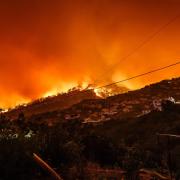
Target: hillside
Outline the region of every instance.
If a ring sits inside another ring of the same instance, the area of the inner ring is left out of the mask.
[[[135,144],[140,144],[144,147],[148,147],[149,148],[153,146],[151,145],[157,145],[157,133],[164,134],[168,133],[171,134],[180,134],[180,105],[177,106],[177,107],[170,110],[157,111],[153,111],[148,114],[138,117],[134,118],[118,119],[113,119],[115,120],[105,122],[96,126],[94,126],[94,132],[99,135],[101,136],[105,136],[112,139],[117,143],[120,143],[122,138],[123,139],[130,145]]]
[[[173,97],[176,101],[180,101],[180,78],[169,80],[165,80],[158,83],[147,86],[139,90],[134,91],[130,91],[126,93],[113,96],[103,99],[96,98],[92,99],[81,99],[82,101],[73,105],[70,107],[63,110],[56,105],[56,111],[49,112],[49,109],[46,113],[34,114],[28,118],[28,120],[39,121],[46,123],[52,124],[59,121],[63,120],[68,121],[66,120],[80,119],[82,122],[87,123],[93,122],[96,123],[116,119],[134,118],[150,113],[152,110],[161,109],[161,101],[170,97]],[[25,110],[28,112],[29,108]]]
[[[110,88],[103,89],[97,94],[91,89],[84,89],[76,87],[69,90],[68,92],[59,94],[56,95],[38,99],[27,104],[20,105],[15,107],[15,108],[9,110],[8,112],[4,113],[9,119],[17,119],[20,113],[24,114],[26,118],[29,118],[33,115],[39,115],[45,113],[51,113],[49,112],[59,111],[70,108],[71,106],[79,103],[84,100],[87,100],[92,99],[90,100],[100,99],[117,94],[122,93],[128,92],[128,88],[121,86],[120,86],[115,85]]]
[[[19,118],[18,117],[18,115],[23,112],[25,116],[26,117],[30,117],[33,115],[40,114],[48,112],[56,111],[57,110],[62,110],[71,107],[71,106],[80,102],[85,99],[96,99],[98,98],[94,92],[90,90],[83,90],[85,91],[80,90],[76,89],[78,90],[73,90],[68,92],[68,93],[59,94],[55,96],[51,96],[46,98],[39,99],[28,104],[18,106],[15,108],[11,110],[10,110],[6,113],[4,113],[8,118],[13,119]]]
[[[26,106],[21,106],[8,112],[4,114],[9,120],[17,119],[19,115],[23,112],[26,122],[30,122],[34,124],[45,124],[51,126],[61,121],[75,120],[79,120],[84,123],[100,123],[111,120],[116,119],[120,119],[133,118],[140,117],[149,113],[153,110],[161,110],[161,101],[170,97],[173,97],[176,101],[180,101],[180,78],[169,80],[165,80],[145,87],[139,90],[134,91],[130,91],[126,93],[113,96],[104,99],[97,97],[93,91],[89,90],[81,91],[77,90],[64,94],[53,97],[50,97],[42,100],[38,100],[29,104]]]
[[[106,99],[89,100],[85,100],[82,102],[78,104],[71,107],[71,108],[67,110],[65,111],[71,114],[75,114],[80,117],[86,122],[97,121],[104,121],[109,120],[113,118],[121,118],[136,117],[141,116],[148,113],[153,110],[159,108],[161,101],[170,97],[173,97],[176,101],[180,100],[180,78],[176,78],[178,79],[167,80],[148,86],[139,90],[133,91],[129,91],[128,93],[120,94],[115,96],[109,97]]]

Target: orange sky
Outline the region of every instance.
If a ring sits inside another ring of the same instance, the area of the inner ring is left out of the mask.
[[[11,107],[17,104],[29,101],[45,95],[50,91],[55,92],[65,90],[82,82],[91,82],[98,80],[99,85],[119,80],[163,66],[166,66],[179,60],[180,56],[180,18],[177,19],[131,57],[121,62],[120,60],[130,52],[145,39],[180,12],[180,0],[78,0],[7,0],[5,1],[0,1],[0,106],[5,107]],[[138,88],[150,83],[173,77],[178,77],[180,73],[180,65],[154,74],[125,83],[130,88]]]

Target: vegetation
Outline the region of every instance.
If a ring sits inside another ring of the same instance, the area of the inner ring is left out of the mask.
[[[168,162],[167,153],[167,143],[165,139],[160,139],[158,143],[156,133],[178,133],[180,126],[180,112],[176,110],[169,112],[158,112],[154,111],[147,115],[134,119],[117,120],[109,121],[100,125],[95,126],[87,124],[82,124],[80,120],[77,119],[66,122],[61,121],[55,126],[49,127],[43,124],[39,126],[27,125],[22,113],[16,122],[12,122],[1,127],[0,152],[0,171],[2,180],[14,178],[15,177],[18,179],[42,179],[50,177],[33,161],[32,154],[35,153],[39,155],[51,165],[66,179],[70,179],[75,177],[78,179],[83,179],[83,168],[90,162],[98,164],[102,167],[107,167],[111,168],[115,167],[119,167],[125,170],[130,174],[136,173],[141,168],[147,168],[154,169],[158,171],[168,171],[170,168],[177,176],[180,173],[178,165],[180,161],[177,155],[180,147],[178,142],[172,139],[171,146],[173,166]],[[26,136],[30,129],[34,130],[31,137]],[[5,122],[5,117],[1,116],[1,122]],[[22,126],[18,126],[20,122]]]

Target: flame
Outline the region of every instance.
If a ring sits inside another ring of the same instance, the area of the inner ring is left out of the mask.
[[[20,96],[16,95],[9,95],[9,98],[4,97],[6,98],[2,100],[4,100],[4,101],[0,103],[0,107],[4,110],[2,111],[7,111],[11,109],[12,108],[23,105],[24,106],[32,100],[29,98],[25,98],[19,95]],[[6,103],[3,103],[4,102]]]
[[[54,96],[58,94],[59,93],[63,93],[68,92],[68,90],[72,88],[77,86],[77,83],[73,82],[75,83],[72,82],[70,83],[64,83],[59,85],[59,87],[55,87],[50,90],[49,90],[41,96],[43,97],[46,98],[44,97]]]
[[[43,98],[54,96],[58,94],[60,92],[56,89],[53,89],[47,92],[42,95]]]
[[[70,90],[74,88],[76,89],[83,90],[87,89],[91,89],[91,87],[89,87],[89,83],[90,84],[87,80],[85,81],[84,81],[80,83],[75,82],[67,83],[61,83],[60,81],[59,86],[58,88],[57,86],[48,91],[41,96],[44,97],[55,96],[60,93],[66,93]]]
[[[95,95],[101,98],[105,98],[104,97],[99,89],[94,89],[94,93],[97,94]]]

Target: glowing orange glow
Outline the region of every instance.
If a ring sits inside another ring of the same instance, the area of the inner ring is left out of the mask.
[[[101,95],[101,90],[97,89],[94,89],[95,94],[99,97],[102,98],[104,97]]]
[[[7,0],[5,1],[0,1],[0,101],[0,107],[7,108],[31,101],[37,98],[51,96],[60,92],[65,92],[69,89],[78,86],[82,89],[95,82],[99,86],[116,81],[163,66],[176,62],[180,55],[179,47],[180,37],[180,18],[166,28],[132,56],[122,61],[123,57],[127,56],[136,47],[149,36],[164,24],[179,13],[180,0],[128,0],[124,1],[112,0],[80,0],[76,1],[72,0],[62,1],[61,0],[43,1],[33,0],[29,1],[17,0]],[[130,89],[136,89],[144,86],[148,84],[169,78],[180,76],[180,65],[157,73],[120,84],[120,86],[125,86]]]
[[[77,87],[77,84],[75,83],[66,83],[62,85],[61,83],[61,88],[59,89],[56,87],[52,89],[49,91],[47,91],[44,95],[43,93],[43,97],[53,96],[58,94],[59,93],[65,93],[66,92],[73,87]]]

